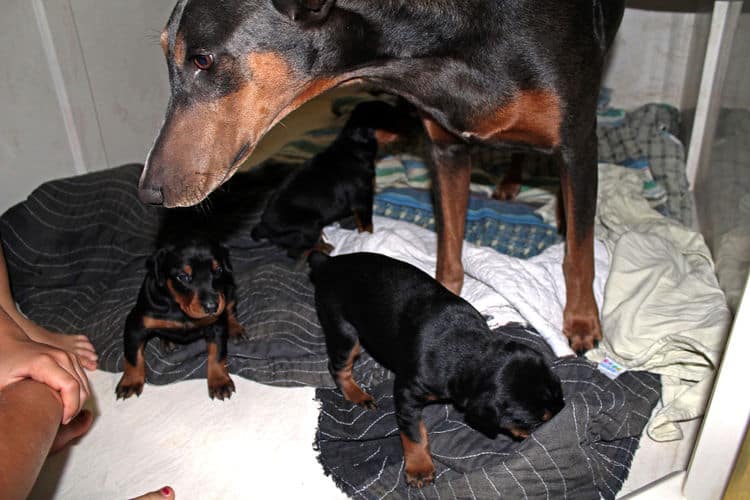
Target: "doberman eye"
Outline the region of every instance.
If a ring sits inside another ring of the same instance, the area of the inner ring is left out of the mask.
[[[220,267],[216,267],[213,271],[213,275],[216,277],[217,277],[221,276],[223,272],[223,268],[219,266]]]
[[[184,272],[180,272],[176,277],[178,281],[185,283],[189,283],[192,281],[192,277],[188,274]]]
[[[214,62],[214,56],[211,54],[199,54],[192,57],[193,62],[196,67],[200,70],[206,71],[211,68]]]

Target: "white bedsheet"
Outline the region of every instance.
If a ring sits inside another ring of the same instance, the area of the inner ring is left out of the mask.
[[[508,256],[486,247],[480,247],[464,241],[463,258],[465,277],[461,295],[486,317],[491,328],[512,321],[529,323],[537,329],[558,356],[574,355],[562,330],[562,318],[565,301],[565,287],[562,270],[563,244],[554,245],[541,254],[526,260]],[[380,253],[412,264],[431,275],[435,276],[436,254],[436,234],[411,223],[375,216],[374,225],[377,230],[373,233],[359,233],[333,226],[324,229],[325,239],[334,246],[333,255],[357,252],[371,252]],[[595,280],[594,289],[597,302],[601,305],[605,281],[607,277],[608,257],[604,246],[598,241],[595,248]]]

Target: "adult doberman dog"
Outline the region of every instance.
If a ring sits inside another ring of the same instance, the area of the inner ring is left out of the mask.
[[[577,353],[592,348],[601,337],[598,311],[593,292],[593,228],[597,190],[596,102],[606,54],[622,19],[624,0],[258,0],[179,0],[161,37],[169,71],[171,95],[163,125],[148,156],[138,189],[143,202],[174,207],[196,204],[233,175],[267,131],[302,104],[329,89],[348,82],[365,82],[403,97],[421,110],[424,126],[431,139],[438,220],[437,279],[456,294],[464,283],[461,256],[470,174],[470,143],[523,145],[552,154],[558,159],[565,212],[566,250],[563,266],[567,289],[563,329]]]

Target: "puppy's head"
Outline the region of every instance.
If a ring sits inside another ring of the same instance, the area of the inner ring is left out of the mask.
[[[533,350],[512,342],[505,344],[501,352],[493,353],[499,362],[494,371],[481,382],[479,392],[465,404],[465,417],[468,424],[491,438],[496,437],[499,432],[507,432],[517,438],[526,438],[535,429],[558,413],[564,405],[560,380],[551,370],[540,354]]]
[[[423,130],[422,126],[414,109],[409,107],[405,104],[395,106],[379,100],[360,102],[352,111],[344,127],[344,132],[364,129],[376,139],[378,148],[397,142],[402,142],[411,138]]]
[[[228,287],[233,284],[231,272],[232,271],[227,249],[217,244],[203,240],[189,240],[182,242],[169,244],[159,249],[149,260],[147,264],[150,274],[159,286],[165,288],[186,315],[194,320],[218,316],[224,312],[227,300],[226,295]]]

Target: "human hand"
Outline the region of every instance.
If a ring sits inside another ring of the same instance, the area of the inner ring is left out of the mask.
[[[79,413],[90,394],[89,382],[76,355],[30,339],[15,325],[11,325],[11,332],[0,332],[0,390],[9,385],[22,379],[29,378],[45,384],[60,393],[63,405],[62,425],[67,424]]]

